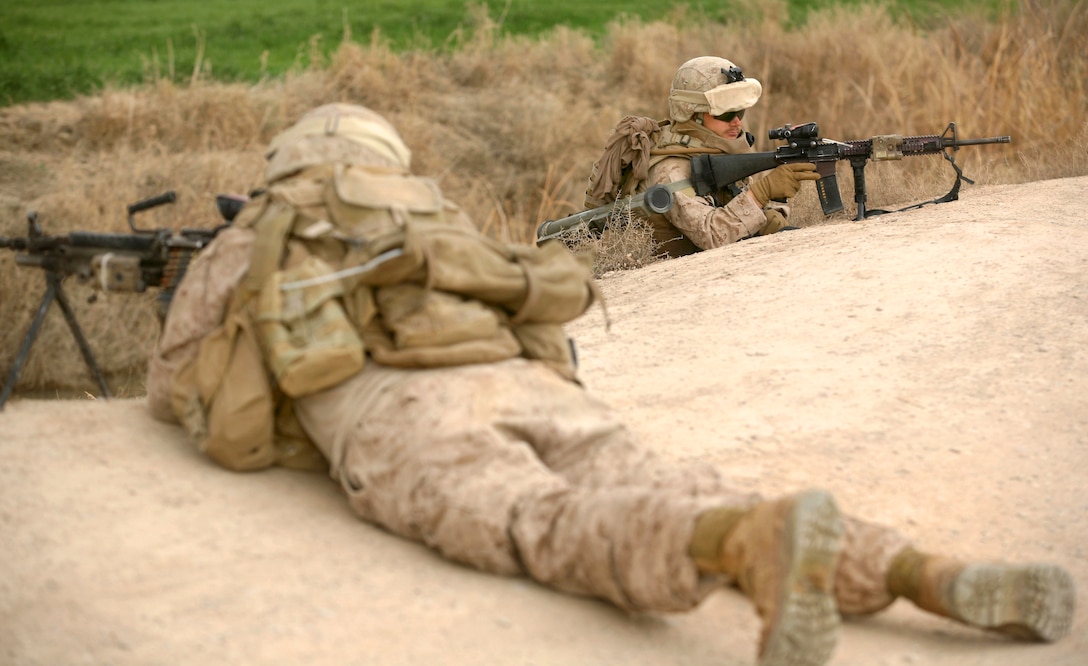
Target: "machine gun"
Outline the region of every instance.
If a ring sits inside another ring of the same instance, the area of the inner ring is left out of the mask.
[[[906,210],[930,203],[941,203],[958,199],[961,182],[975,183],[965,176],[955,161],[954,152],[964,146],[1012,142],[1010,136],[991,137],[976,139],[958,139],[954,122],[950,123],[942,134],[917,136],[885,135],[867,139],[842,142],[820,138],[818,124],[812,121],[795,127],[787,125],[768,132],[770,140],[783,140],[788,142],[774,151],[733,155],[701,154],[692,158],[692,178],[697,196],[705,196],[753,175],[789,163],[814,163],[820,176],[816,185],[823,213],[827,215],[844,210],[835,173],[838,160],[849,160],[853,171],[854,183],[854,199],[857,204],[856,220],[890,211],[866,210],[867,195],[864,170],[869,161],[900,160],[908,156],[940,153],[951,165],[956,175],[952,189],[943,197],[902,209]]]
[[[143,292],[149,288],[158,288],[157,312],[161,321],[165,319],[173,293],[184,275],[194,254],[206,245],[224,228],[228,226],[245,203],[246,198],[229,195],[217,195],[217,207],[225,223],[211,229],[183,229],[177,233],[170,229],[139,229],[135,223],[135,214],[176,200],[175,193],[171,191],[127,206],[128,220],[132,233],[104,233],[76,231],[56,236],[44,234],[34,211],[27,214],[28,232],[26,237],[0,237],[0,248],[10,248],[20,253],[15,256],[16,265],[40,268],[44,273],[46,287],[35,316],[22,342],[0,396],[0,410],[14,389],[25,362],[51,304],[57,302],[85,361],[105,397],[111,397],[108,387],[70,305],[62,285],[64,278],[74,276],[104,292]]]

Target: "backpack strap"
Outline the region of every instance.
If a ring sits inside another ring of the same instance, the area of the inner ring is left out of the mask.
[[[279,269],[288,236],[294,223],[296,215],[295,210],[287,204],[273,200],[266,207],[264,213],[252,224],[256,233],[249,268],[241,286],[247,294],[254,294],[258,292],[272,273]]]

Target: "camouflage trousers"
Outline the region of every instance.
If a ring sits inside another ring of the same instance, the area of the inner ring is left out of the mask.
[[[570,593],[603,598],[626,610],[666,612],[688,610],[728,581],[698,572],[688,552],[696,516],[708,507],[751,507],[760,497],[730,489],[718,471],[706,465],[671,465],[641,445],[606,405],[538,362],[515,359],[500,363],[421,370],[394,369],[371,364],[353,378],[329,390],[295,401],[300,420],[329,461],[331,473],[341,484],[356,515],[400,535],[423,543],[452,560],[496,574],[526,575],[547,586]],[[891,603],[883,582],[891,558],[908,543],[898,532],[847,517],[846,545],[835,587],[843,613],[873,612]]]

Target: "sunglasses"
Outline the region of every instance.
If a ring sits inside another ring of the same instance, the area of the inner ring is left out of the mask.
[[[743,119],[745,114],[745,110],[740,110],[738,111],[733,111],[722,114],[714,117],[718,120],[725,122],[732,122],[735,118]]]

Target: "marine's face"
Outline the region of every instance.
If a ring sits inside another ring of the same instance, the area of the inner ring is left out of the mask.
[[[743,132],[742,123],[745,111],[741,110],[736,112],[731,112],[717,116],[712,116],[708,113],[703,113],[703,124],[707,129],[721,137],[730,140],[739,138]]]

